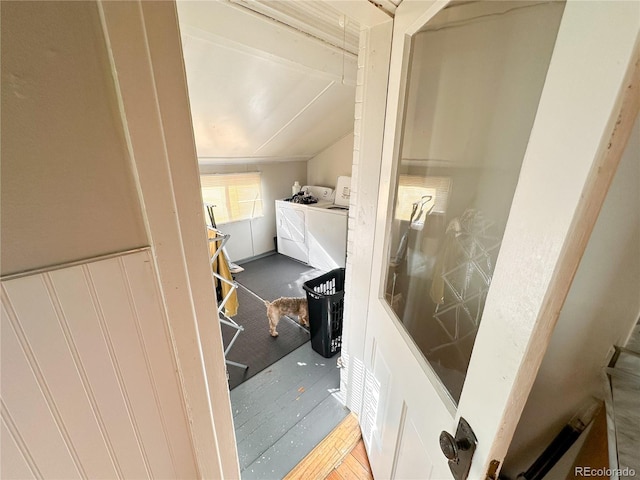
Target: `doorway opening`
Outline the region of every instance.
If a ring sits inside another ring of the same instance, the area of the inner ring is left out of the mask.
[[[277,328],[278,337],[270,335],[266,304],[280,297],[306,298],[302,284],[328,271],[278,253],[276,201],[292,196],[292,184],[334,187],[337,177],[351,174],[359,25],[322,2],[248,2],[242,1],[177,2],[194,133],[205,203],[214,204],[207,223],[227,240],[216,262],[229,262],[230,297],[220,308],[231,322],[222,325],[236,440],[243,478],[281,478],[349,413],[339,399],[340,372],[336,367],[338,355],[325,359],[311,348],[308,331],[295,314],[283,315]],[[228,298],[222,286],[217,299]],[[344,244],[346,249],[346,216],[344,212]],[[213,242],[212,258],[220,245]]]

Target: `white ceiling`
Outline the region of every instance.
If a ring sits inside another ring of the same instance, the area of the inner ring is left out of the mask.
[[[353,130],[358,25],[327,4],[319,1],[287,2],[241,0],[225,1],[178,1],[178,10],[197,152],[200,163],[222,163],[295,160],[311,158]]]

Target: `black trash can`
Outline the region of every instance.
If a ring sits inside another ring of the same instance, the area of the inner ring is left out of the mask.
[[[303,287],[306,292],[308,303],[311,341],[313,350],[326,358],[330,358],[341,350],[342,338],[342,329],[344,305],[345,268],[339,268],[304,283]]]

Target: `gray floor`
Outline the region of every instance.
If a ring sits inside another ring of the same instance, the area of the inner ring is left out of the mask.
[[[231,390],[293,351],[308,341],[310,337],[307,329],[299,325],[297,321],[286,317],[282,318],[278,326],[279,337],[275,338],[270,336],[264,302],[240,284],[237,290],[239,306],[237,314],[233,319],[244,328],[227,354],[226,359],[244,364],[250,368],[245,369],[232,365],[228,365],[229,385]],[[237,330],[223,324],[222,329],[224,344],[226,349]]]
[[[312,350],[311,343],[307,343],[234,389],[231,393],[231,400],[242,479],[281,479],[296,465],[347,415],[348,411],[333,395],[339,389],[339,371],[336,367],[337,355],[328,360]]]
[[[289,297],[305,297],[306,293],[303,289],[304,283],[326,273],[280,254],[275,253],[258,259],[242,263],[242,267],[246,270],[235,275],[236,280],[261,298],[271,301],[282,296]]]

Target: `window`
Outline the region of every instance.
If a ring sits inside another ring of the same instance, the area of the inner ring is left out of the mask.
[[[218,225],[243,220],[259,217],[263,216],[261,192],[261,172],[244,173],[201,175],[201,183],[203,202],[214,206],[215,221]]]
[[[444,214],[446,210],[451,181],[450,177],[411,175],[400,175],[397,196],[397,204],[395,212],[395,219],[410,221],[413,208],[413,204],[421,201],[424,196],[433,197],[426,202],[423,209],[428,211],[433,206],[432,213],[439,213]],[[419,222],[423,222],[424,218],[422,216]]]

